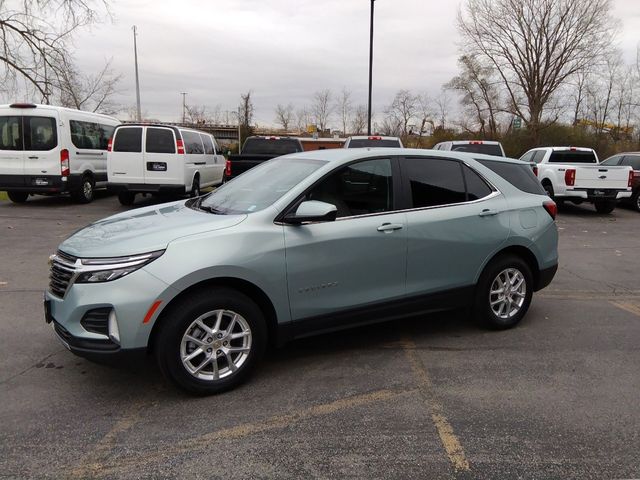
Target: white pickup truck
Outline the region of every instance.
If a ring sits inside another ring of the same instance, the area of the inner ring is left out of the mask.
[[[631,184],[633,176],[633,170],[627,166],[606,166],[600,165],[595,151],[589,148],[571,147],[543,147],[532,149],[525,153],[519,160],[535,163],[534,170],[547,194],[557,202],[570,201],[576,204],[586,201],[593,203],[598,213],[610,213],[615,209],[616,201],[631,196],[632,192]]]

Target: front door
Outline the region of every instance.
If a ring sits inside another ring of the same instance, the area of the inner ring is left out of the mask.
[[[393,212],[398,185],[393,174],[395,158],[381,158],[361,161],[341,168],[317,184],[306,194],[305,199],[322,201],[337,206],[338,216],[337,221],[285,226],[286,259],[289,297],[292,319],[310,330],[340,327],[332,323],[332,314],[340,311],[357,309],[398,299],[405,294],[406,246],[407,231],[405,213]]]

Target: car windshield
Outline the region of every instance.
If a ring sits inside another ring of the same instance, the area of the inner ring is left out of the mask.
[[[348,147],[351,148],[376,147],[389,147],[393,148],[396,147],[400,147],[400,142],[396,139],[352,139],[349,143]]]
[[[477,144],[454,144],[452,147],[452,151],[467,152],[485,154],[489,155],[498,156],[504,156],[501,149],[499,145],[493,144]]]
[[[271,205],[304,179],[327,162],[321,160],[286,158],[276,158],[251,169],[218,189],[198,202],[191,204],[191,208],[197,208],[220,214],[241,214],[259,211]]]

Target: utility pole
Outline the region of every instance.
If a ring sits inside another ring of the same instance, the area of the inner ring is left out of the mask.
[[[137,121],[140,122],[142,121],[141,112],[140,93],[139,80],[138,68],[137,47],[137,43],[136,39],[137,33],[137,27],[134,25],[132,28],[133,32],[134,46],[135,72],[136,88],[136,103],[137,111],[136,109],[137,117]]]
[[[376,0],[371,0],[370,27],[370,41],[369,64],[369,78],[368,101],[368,125],[367,134],[371,136],[371,128],[372,96],[372,75],[373,53],[373,43],[374,21],[374,1]]]
[[[187,92],[182,92],[179,94],[181,94],[183,98],[182,113],[182,123],[185,124],[186,122],[186,98]]]

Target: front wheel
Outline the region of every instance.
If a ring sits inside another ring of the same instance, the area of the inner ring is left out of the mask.
[[[221,392],[235,387],[246,380],[257,364],[265,351],[267,338],[265,321],[261,310],[249,297],[237,291],[224,288],[215,288],[196,292],[172,307],[164,314],[155,345],[155,353],[161,371],[168,380],[183,390],[196,395],[207,395]]]
[[[615,209],[616,203],[615,201],[607,200],[602,200],[600,201],[595,201],[594,204],[595,208],[598,213],[605,214],[609,214]]]
[[[533,291],[533,276],[527,263],[519,257],[512,255],[505,255],[493,260],[484,270],[477,285],[474,312],[476,319],[483,325],[492,329],[506,329],[517,325],[525,315],[530,305]]]
[[[27,201],[29,194],[24,192],[15,192],[9,191],[7,194],[10,200],[15,203],[24,203]]]

